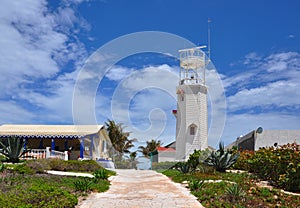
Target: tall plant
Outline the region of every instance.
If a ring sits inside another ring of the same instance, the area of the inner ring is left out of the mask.
[[[16,163],[20,161],[20,158],[29,150],[25,150],[23,149],[24,143],[24,141],[18,137],[13,136],[8,138],[7,139],[7,145],[6,145],[0,141],[0,147],[1,145],[0,153],[7,157],[7,161],[9,162]]]
[[[115,123],[116,122],[112,120],[108,120],[105,124],[106,124],[108,132],[109,137],[111,141],[112,145],[114,149],[114,152],[119,160],[121,160],[124,153],[130,153],[129,149],[135,146],[134,145],[133,143],[136,142],[136,139],[129,139],[130,132],[125,132],[124,129],[123,125],[120,123],[119,124]]]
[[[144,157],[149,158],[150,153],[156,151],[158,147],[162,145],[162,142],[159,140],[155,140],[153,139],[149,141],[146,141],[146,146],[141,146],[137,147],[140,149],[138,151],[142,153]]]
[[[236,162],[239,156],[239,153],[230,153],[229,151],[225,150],[224,145],[221,141],[219,144],[219,148],[217,151],[213,151],[210,155],[204,162],[204,164],[206,164],[210,166],[213,166],[216,170],[220,172],[224,172]]]

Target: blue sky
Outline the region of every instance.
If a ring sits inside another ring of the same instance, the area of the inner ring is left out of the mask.
[[[236,0],[232,1],[166,1],[160,0],[146,1],[134,0],[130,1],[70,0],[54,1],[32,0],[14,1],[2,0],[0,11],[0,69],[2,73],[0,79],[0,123],[33,124],[73,124],[73,114],[72,109],[75,84],[80,73],[95,52],[104,45],[122,36],[137,32],[150,31],[159,31],[177,35],[188,40],[197,45],[207,45],[207,19],[211,18],[211,58],[216,70],[222,81],[227,103],[225,125],[219,124],[224,129],[221,139],[227,144],[237,137],[261,126],[265,129],[300,129],[300,39],[299,14],[300,4],[298,0],[278,1],[240,1]],[[97,90],[93,97],[95,101],[95,111],[97,122],[101,125],[109,118],[123,123],[139,141],[138,145],[149,139],[160,139],[166,144],[175,139],[175,118],[170,111],[176,108],[175,92],[177,83],[178,63],[176,59],[165,54],[143,53],[129,56],[120,60],[105,73],[97,86]],[[214,147],[219,138],[212,138],[208,143]],[[131,48],[131,44],[120,46],[120,50]],[[108,57],[102,57],[101,64]],[[187,46],[182,43],[182,48]]]

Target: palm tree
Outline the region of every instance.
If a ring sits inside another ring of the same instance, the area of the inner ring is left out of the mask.
[[[130,152],[129,157],[129,164],[131,168],[136,168],[137,162],[138,164],[137,159],[137,151],[133,151],[135,152]]]
[[[146,146],[140,146],[138,147],[140,152],[145,156],[143,157],[149,158],[149,154],[152,152],[156,151],[157,147],[161,146],[162,144],[163,143],[159,140],[157,140],[157,141],[153,139],[149,141],[146,141]]]
[[[108,134],[112,144],[115,153],[119,159],[121,159],[124,153],[130,153],[129,149],[133,147],[134,147],[134,142],[138,140],[134,139],[129,139],[130,132],[125,132],[124,129],[123,125],[121,123],[117,124],[112,120],[108,120],[105,124],[107,126]]]
[[[133,151],[135,152],[130,152],[129,157],[129,161],[132,162],[136,161],[137,157],[136,159],[137,155],[137,151]]]

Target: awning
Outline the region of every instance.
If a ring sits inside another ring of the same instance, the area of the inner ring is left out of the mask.
[[[101,125],[16,125],[6,124],[0,126],[0,138],[8,137],[12,136],[16,136],[24,138],[81,138],[90,135],[98,133],[105,126]]]

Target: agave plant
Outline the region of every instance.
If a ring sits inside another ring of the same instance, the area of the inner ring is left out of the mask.
[[[24,143],[22,139],[21,139],[17,137],[14,136],[7,138],[7,145],[3,144],[0,140],[0,144],[1,150],[0,148],[0,153],[7,157],[7,162],[9,162],[16,163],[20,161],[20,158],[29,150],[24,150],[23,147]]]
[[[198,191],[204,186],[204,182],[206,181],[203,180],[192,180],[188,182],[188,185],[191,191]]]
[[[240,199],[245,196],[246,193],[244,191],[238,184],[235,184],[231,186],[227,188],[226,187],[225,193],[227,197],[228,197],[230,201],[234,202]]]
[[[188,162],[179,162],[175,164],[174,167],[174,168],[184,174],[189,173],[190,171],[191,166],[190,165]]]
[[[226,150],[225,151],[224,144],[220,142],[219,145],[219,150],[215,151],[213,151],[209,157],[204,161],[204,163],[210,166],[213,166],[216,170],[220,172],[224,172],[236,162],[239,156],[239,153],[233,154]]]

